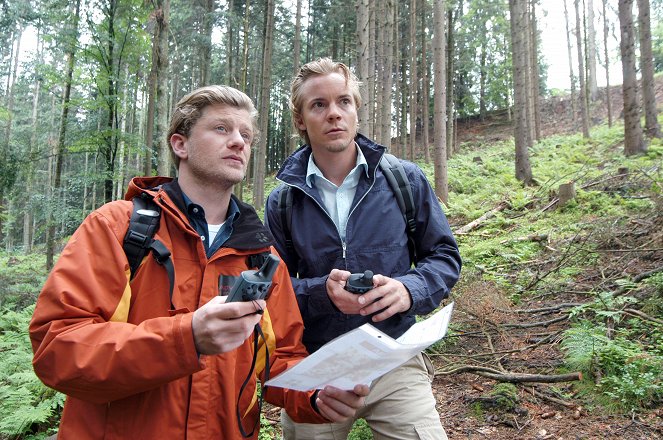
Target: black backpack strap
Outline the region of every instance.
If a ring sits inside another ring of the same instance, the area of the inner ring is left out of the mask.
[[[123,247],[130,266],[130,279],[134,278],[136,272],[147,252],[151,251],[156,261],[166,269],[169,280],[169,295],[172,309],[173,307],[172,300],[175,274],[170,252],[162,242],[153,238],[159,228],[161,211],[160,207],[154,202],[151,196],[146,193],[142,193],[132,199],[133,209],[128,229],[123,242]]]
[[[403,166],[401,162],[393,155],[385,152],[379,164],[380,167],[394,193],[405,220],[408,239],[408,245],[411,262],[416,263],[417,259],[414,235],[416,231],[415,210],[414,200],[411,187]]]
[[[287,255],[296,255],[296,251],[293,244],[291,231],[293,196],[293,188],[285,184],[279,194],[278,207]],[[288,269],[291,276],[296,276],[297,271],[293,269],[288,265]]]
[[[261,268],[264,263],[269,255],[271,255],[271,252],[267,251],[259,253],[252,254],[247,257],[247,268]]]

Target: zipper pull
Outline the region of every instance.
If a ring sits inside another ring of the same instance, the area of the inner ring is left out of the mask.
[[[342,255],[344,261],[346,258],[346,242],[344,241],[342,241]]]

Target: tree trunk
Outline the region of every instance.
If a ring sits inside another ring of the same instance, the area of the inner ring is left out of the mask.
[[[587,84],[590,102],[594,102],[598,96],[598,92],[596,66],[597,53],[596,36],[593,0],[585,0],[587,9],[586,15],[587,19],[587,31],[586,42],[587,52]]]
[[[448,203],[447,151],[446,120],[445,122],[447,97],[446,82],[446,54],[444,53],[446,45],[445,36],[445,0],[435,0],[434,5],[433,51],[434,79],[434,153],[435,183],[435,193],[444,204]]]
[[[165,139],[168,128],[169,111],[168,90],[169,42],[168,44],[169,30],[169,22],[170,0],[163,0],[163,20],[159,34],[158,55],[157,94],[157,112],[156,121],[157,143],[159,152],[158,156],[157,171],[160,176],[168,176],[172,175],[171,157],[170,152],[171,150],[169,140]]]
[[[526,36],[527,0],[509,0],[509,5],[511,20],[510,26],[511,30],[514,88],[514,129],[516,178],[527,185],[533,184],[533,180],[528,151],[529,146],[528,137],[529,131],[527,117],[527,41]]]
[[[603,34],[604,51],[605,65],[606,85],[605,89],[608,120],[608,126],[612,128],[612,110],[611,106],[610,85],[610,78],[609,71],[610,61],[608,47],[608,40],[609,28],[608,21],[606,13],[607,7],[607,0],[602,0],[602,10],[604,23]]]
[[[537,0],[531,0],[531,12],[529,15],[529,31],[530,51],[529,55],[530,63],[530,97],[532,112],[532,116],[533,138],[537,140],[541,140],[541,125],[540,98],[539,89],[540,85],[539,76],[539,67],[537,55],[538,54],[537,33],[538,35],[535,8]]]
[[[645,133],[650,138],[661,138],[661,130],[657,119],[656,94],[654,78],[654,70],[652,48],[652,42],[650,18],[650,0],[638,0],[638,17],[640,44],[640,65],[642,77],[642,95],[643,107],[645,115]]]
[[[583,45],[581,26],[579,0],[574,0],[576,17],[576,40],[578,56],[578,62],[580,93],[579,93],[581,112],[582,132],[584,138],[590,138],[589,125],[588,104],[587,99],[586,74],[582,47]]]
[[[23,221],[23,248],[25,255],[29,254],[32,250],[34,231],[34,224],[33,207],[31,202],[34,183],[34,160],[37,144],[38,112],[42,79],[37,74],[33,86],[33,101],[31,123],[32,129],[28,151],[28,162],[26,172],[26,183],[25,188],[26,202]],[[41,39],[41,29],[38,27],[37,42],[37,65],[43,64],[43,55]]]
[[[357,52],[358,58],[357,62],[358,68],[358,78],[361,84],[360,90],[363,101],[358,110],[359,124],[359,131],[369,136],[369,103],[367,102],[368,92],[369,60],[370,55],[368,50],[369,32],[369,0],[357,0]]]
[[[622,86],[624,107],[625,153],[628,156],[644,152],[647,150],[647,146],[643,139],[642,130],[640,123],[640,115],[637,97],[637,89],[636,66],[634,29],[632,12],[633,0],[619,0],[618,5],[618,12],[620,24],[620,50],[622,61],[623,82]]]
[[[255,154],[255,168],[253,184],[253,205],[257,207],[262,207],[264,203],[264,189],[266,152],[268,137],[270,96],[271,80],[272,53],[273,49],[274,15],[275,4],[273,0],[267,0],[267,5],[265,18],[264,39],[264,51],[261,83],[262,83],[260,98],[260,128],[261,136]]]
[[[416,36],[417,20],[417,0],[410,0],[409,26],[410,60],[410,65],[409,104],[409,160],[416,161],[416,123],[418,111],[417,104],[418,81],[417,68],[417,40]]]
[[[564,2],[564,11],[566,30],[567,42],[567,46],[569,69],[569,76],[571,95],[571,116],[573,121],[576,121],[576,116],[577,112],[576,105],[576,97],[575,78],[573,69],[572,46],[571,38],[572,34],[569,28],[569,16],[567,6],[567,0],[563,0]]]
[[[297,75],[300,68],[301,46],[301,29],[302,7],[302,0],[297,0],[296,13],[295,34],[293,48],[293,74]],[[289,150],[291,153],[295,151],[299,144],[299,136],[295,136],[294,132],[289,140]],[[291,127],[294,124],[290,123]]]
[[[54,198],[58,198],[61,185],[61,178],[63,159],[65,152],[65,141],[71,91],[76,48],[76,42],[78,34],[78,23],[80,15],[80,0],[76,0],[75,8],[75,12],[72,25],[72,41],[67,41],[66,60],[66,68],[64,90],[60,125],[57,143],[55,149],[55,168],[51,187],[53,188],[52,195]],[[55,249],[55,228],[56,224],[53,209],[49,208],[48,215],[47,230],[46,268],[48,272],[53,268]],[[52,203],[51,205],[57,205],[57,203]]]
[[[216,6],[214,0],[204,0],[203,3],[204,8],[202,20],[200,55],[200,74],[198,83],[198,87],[208,85],[210,78],[210,70],[212,63],[212,33],[213,29],[214,13]]]
[[[454,82],[453,84],[455,63],[454,62],[455,52],[454,25],[455,21],[453,11],[451,8],[447,12],[447,23],[446,28],[447,34],[446,61],[446,70],[445,74],[446,78],[446,138],[447,158],[451,157],[455,149],[454,135],[455,131],[455,115],[454,92]]]
[[[421,57],[421,65],[420,69],[422,74],[422,84],[421,88],[422,92],[422,145],[424,152],[424,159],[427,164],[431,162],[429,131],[429,103],[430,99],[429,66],[427,55],[430,51],[426,33],[426,2],[421,2],[421,48],[422,52]]]
[[[376,124],[375,126],[376,90],[376,84],[375,80],[376,74],[376,59],[377,53],[375,41],[376,29],[376,0],[369,0],[369,33],[370,37],[368,43],[368,51],[369,55],[368,62],[368,70],[369,74],[367,80],[367,93],[366,97],[368,106],[368,129],[369,137],[375,138]]]
[[[392,112],[392,92],[394,72],[394,12],[395,4],[393,0],[385,0],[385,21],[384,25],[385,31],[384,51],[385,55],[385,60],[381,83],[383,90],[382,96],[383,101],[379,108],[382,114],[380,119],[382,125],[381,129],[382,135],[381,143],[389,150],[391,149],[391,132],[392,122],[391,118]]]

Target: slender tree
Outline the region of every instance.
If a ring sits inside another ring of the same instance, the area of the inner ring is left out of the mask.
[[[584,138],[590,138],[589,126],[588,101],[586,81],[586,75],[583,51],[582,36],[582,27],[580,17],[580,9],[579,0],[575,0],[576,26],[576,42],[578,58],[578,66],[580,91],[579,93],[581,112],[582,132]]]
[[[444,52],[446,44],[445,23],[445,0],[435,0],[433,4],[434,11],[433,46],[434,88],[434,146],[435,188],[436,195],[446,204],[448,200],[448,193],[446,129],[446,87],[446,56]]]
[[[605,89],[608,120],[608,126],[612,128],[612,112],[610,90],[610,62],[608,46],[609,22],[607,16],[607,0],[602,0],[602,11],[604,27],[603,28],[604,59],[604,66],[606,78],[606,85]]]
[[[297,75],[300,68],[301,46],[301,29],[302,7],[302,0],[297,0],[296,7],[296,14],[295,31],[293,47],[293,75]],[[289,151],[294,152],[299,144],[298,137],[293,134],[289,139]],[[292,126],[291,122],[288,126]]]
[[[369,113],[368,90],[369,64],[370,53],[368,47],[368,42],[370,38],[369,31],[369,23],[370,17],[368,0],[357,0],[357,58],[358,71],[357,75],[360,82],[360,90],[363,101],[358,110],[359,124],[359,131],[365,134],[369,134]]]
[[[642,78],[642,93],[643,107],[645,115],[645,132],[648,137],[653,138],[661,138],[661,132],[657,117],[656,96],[654,77],[654,70],[652,48],[652,42],[650,18],[650,4],[649,0],[638,0],[638,20],[640,44],[640,67]]]
[[[410,160],[416,160],[416,124],[418,112],[418,89],[417,58],[418,53],[416,33],[417,25],[417,0],[410,0],[410,20],[409,24],[410,58],[410,62],[409,66],[410,72],[409,97],[409,156]]]
[[[592,102],[596,100],[598,96],[597,76],[596,71],[597,50],[594,9],[593,0],[586,0],[586,28],[587,80],[587,84],[589,99]]]
[[[640,120],[639,104],[637,98],[637,88],[634,25],[632,12],[633,0],[619,0],[618,5],[618,13],[620,24],[620,49],[622,61],[623,85],[622,83],[623,100],[624,126],[625,134],[624,138],[625,146],[625,155],[629,156],[647,151],[647,146],[644,140]]]
[[[576,89],[575,85],[576,83],[573,68],[572,45],[572,34],[569,28],[569,16],[567,6],[567,0],[563,0],[567,42],[568,61],[569,67],[569,77],[571,96],[571,111],[572,119],[575,121],[577,111],[576,108]]]
[[[168,130],[169,108],[168,78],[169,58],[169,44],[170,0],[162,0],[163,16],[158,41],[158,64],[157,85],[156,89],[157,95],[157,117],[156,121],[158,137],[157,142],[158,150],[157,171],[159,175],[166,176],[172,175],[170,148],[169,140],[165,139],[165,134]]]
[[[263,206],[264,202],[264,193],[265,165],[268,136],[269,109],[270,103],[271,75],[273,45],[274,23],[274,11],[275,7],[274,0],[267,0],[267,5],[265,14],[264,35],[264,51],[262,72],[260,102],[260,128],[261,136],[254,156],[255,170],[253,184],[253,202],[254,206]]]
[[[527,112],[527,30],[526,22],[527,18],[527,0],[509,0],[509,7],[511,19],[512,58],[514,85],[514,129],[516,178],[527,185],[533,184],[533,179],[529,157],[528,149],[530,145]]]

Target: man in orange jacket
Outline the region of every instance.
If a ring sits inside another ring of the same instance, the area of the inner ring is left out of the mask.
[[[367,385],[357,385],[352,391],[329,387],[314,393],[267,387],[258,392],[257,381],[278,374],[308,355],[301,341],[303,325],[286,266],[280,262],[274,274],[270,295],[264,300],[225,303],[224,295],[240,274],[254,266],[252,256],[274,253],[273,239],[252,208],[232,196],[233,185],[243,180],[255,138],[257,113],[249,97],[231,87],[211,86],[198,89],[181,99],[174,110],[168,137],[178,172],[178,179],[158,177],[133,178],[124,200],[108,203],[89,215],[70,239],[40,294],[30,326],[35,372],[45,384],[68,395],[58,434],[59,439],[224,439],[257,438],[260,398],[284,408],[293,420],[310,423],[340,422],[353,416],[369,391]],[[123,245],[133,208],[132,199],[141,194],[152,199],[162,210],[156,237],[171,253],[175,276],[172,286],[166,270],[152,258],[145,258],[133,276]],[[263,336],[257,337],[258,324]]]

